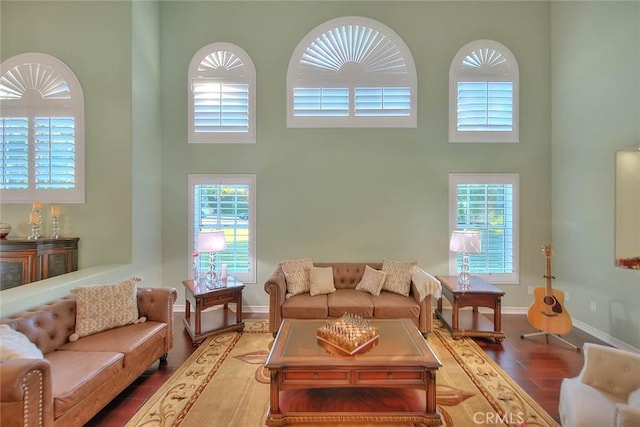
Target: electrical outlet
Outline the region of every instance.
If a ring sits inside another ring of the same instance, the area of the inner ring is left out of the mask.
[[[569,296],[569,292],[566,292],[564,293],[565,297],[565,301],[569,301],[570,297]]]
[[[528,294],[532,295],[534,291],[534,287],[532,286],[528,286]]]
[[[590,304],[590,308],[592,312],[596,312],[596,303],[595,301],[591,301]]]

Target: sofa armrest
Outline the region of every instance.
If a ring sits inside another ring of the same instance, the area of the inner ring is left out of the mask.
[[[625,401],[631,392],[640,387],[640,354],[593,343],[585,343],[583,347],[584,351],[584,365],[578,376],[581,382],[602,391],[613,395]]]
[[[617,404],[616,406],[615,419],[616,423],[615,424],[616,427],[635,427],[640,426],[640,408],[632,406],[625,404]]]
[[[49,362],[44,359],[14,359],[0,363],[0,425],[7,426],[42,426],[46,427],[53,426],[53,403],[51,371]]]
[[[286,290],[286,282],[283,270],[279,264],[276,269],[264,284],[264,289],[269,296],[269,331],[275,334],[278,330],[282,319],[281,307],[285,300]]]
[[[177,298],[177,290],[173,288],[155,287],[157,288],[139,288],[137,293],[139,316],[144,317],[149,321],[155,321],[167,324],[167,338],[165,342],[165,353],[173,346],[173,306]]]

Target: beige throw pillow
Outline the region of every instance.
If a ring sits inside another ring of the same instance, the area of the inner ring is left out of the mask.
[[[310,293],[312,296],[332,293],[336,291],[335,285],[334,284],[333,271],[332,267],[312,267],[309,272],[310,284]]]
[[[413,269],[417,262],[400,262],[388,260],[383,260],[382,271],[386,273],[386,278],[382,289],[385,290],[407,296],[409,295],[411,286],[411,278],[413,271]]]
[[[361,280],[357,285],[355,289],[368,292],[375,296],[381,295],[380,294],[387,274],[380,270],[374,269],[368,265],[365,267],[365,271]]]
[[[310,292],[310,285],[309,272],[313,265],[313,261],[309,258],[305,258],[303,259],[280,261],[285,276],[287,288],[287,297],[308,292]]]
[[[79,338],[112,328],[137,322],[139,317],[137,302],[137,282],[141,281],[141,277],[133,277],[119,283],[93,286],[79,287],[72,290],[76,295],[76,332],[69,337],[70,341],[74,341]]]

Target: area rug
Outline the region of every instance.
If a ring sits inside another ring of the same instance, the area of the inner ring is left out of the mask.
[[[128,423],[128,427],[202,426],[231,427],[251,427],[264,426],[269,402],[269,375],[263,365],[273,341],[266,321],[245,321],[245,329],[243,333],[232,332],[208,338],[199,347],[158,391],[150,398]],[[448,331],[434,319],[434,331],[428,338],[429,344],[444,365],[437,372],[437,404],[444,426],[559,426],[552,417],[547,413],[491,359],[484,352],[472,339],[453,340]]]

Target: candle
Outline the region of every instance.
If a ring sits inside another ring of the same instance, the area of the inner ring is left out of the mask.
[[[32,208],[34,209],[32,210],[40,210],[42,206],[42,203],[38,202],[33,202]]]
[[[29,220],[29,224],[39,223],[39,214],[36,212],[30,212]]]
[[[59,216],[60,214],[60,207],[58,206],[52,205],[51,208],[51,215],[54,216]]]

